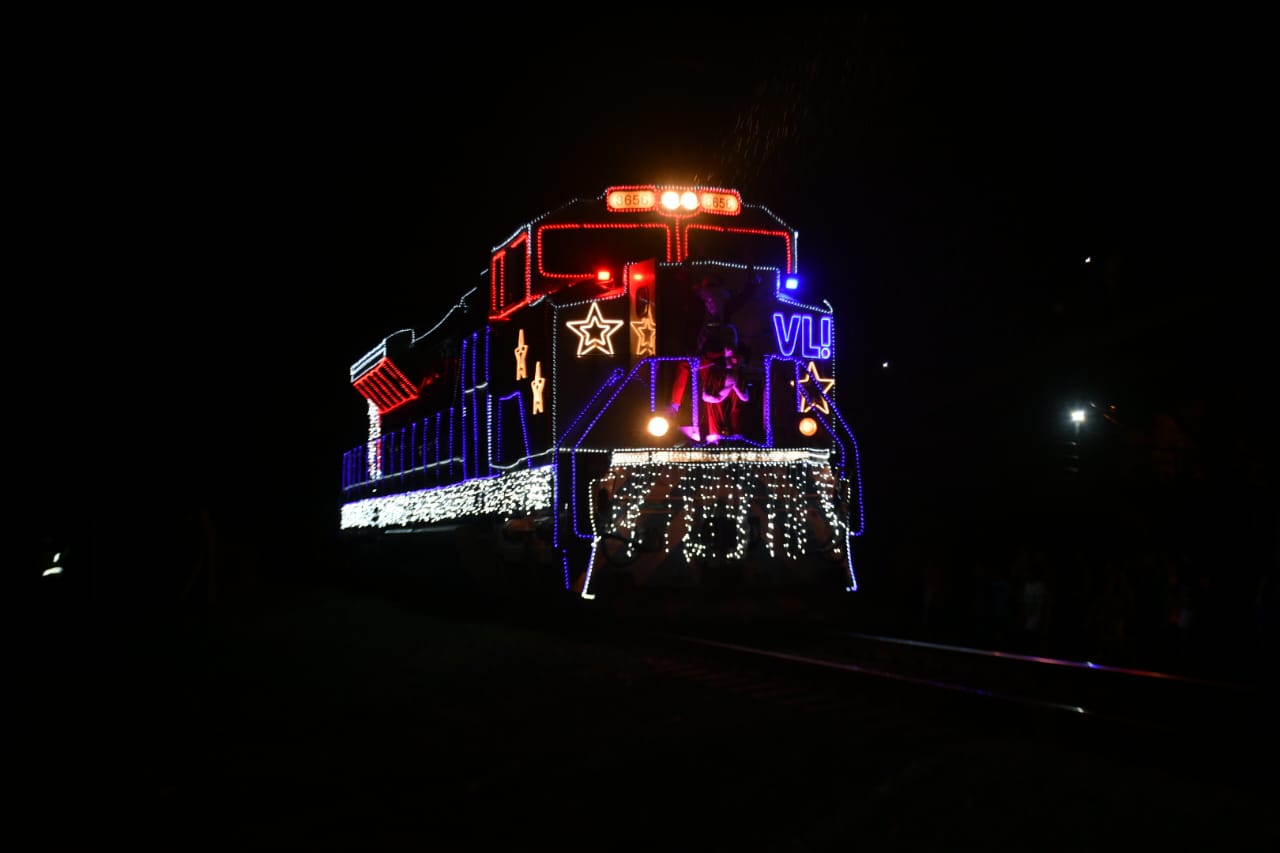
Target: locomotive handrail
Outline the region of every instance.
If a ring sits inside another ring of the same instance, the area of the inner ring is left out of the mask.
[[[611,386],[610,393],[604,393],[604,389],[587,403],[561,435],[560,442],[562,447],[575,448],[581,444],[604,413],[628,384],[634,381],[643,367],[651,371],[651,382],[655,381],[653,374],[659,364],[670,362],[684,362],[689,365],[692,379],[692,392],[696,400],[700,393],[698,374],[700,359],[695,356],[655,356],[644,358],[637,362],[624,377],[621,369],[615,370],[606,381],[606,386]],[[695,405],[692,410],[693,424],[695,428],[699,426],[698,409]]]

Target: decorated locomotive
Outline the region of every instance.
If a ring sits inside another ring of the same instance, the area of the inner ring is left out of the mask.
[[[837,327],[829,301],[806,299],[799,272],[796,232],[766,207],[746,203],[732,188],[653,186],[612,186],[596,197],[578,198],[521,226],[495,247],[480,285],[467,290],[441,321],[422,333],[407,328],[388,336],[350,367],[350,382],[368,410],[368,433],[342,460],[340,525],[343,536],[412,542],[412,534],[454,530],[467,549],[457,560],[435,560],[425,547],[420,559],[429,571],[470,573],[511,590],[553,589],[592,602],[637,593],[720,592],[769,596],[793,589],[833,595],[858,589],[851,545],[864,530],[858,445],[835,400]]]

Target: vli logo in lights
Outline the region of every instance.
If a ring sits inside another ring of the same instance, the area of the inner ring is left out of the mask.
[[[781,354],[788,357],[795,356],[798,347],[800,357],[806,359],[828,359],[832,357],[833,337],[833,318],[829,316],[814,317],[808,314],[792,314],[785,317],[780,311],[771,315],[778,349]],[[815,319],[817,319],[815,335]]]

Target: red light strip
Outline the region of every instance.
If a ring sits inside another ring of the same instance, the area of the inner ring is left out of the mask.
[[[786,273],[794,273],[793,233],[789,231],[746,228],[737,228],[721,226],[697,224],[691,224],[685,227],[684,246],[684,252],[688,252],[689,238],[689,233],[695,230],[715,231],[725,233],[742,233],[781,237],[786,242]]]
[[[510,306],[499,305],[499,296],[506,292],[506,281],[507,269],[506,258],[507,252],[515,249],[528,240],[528,231],[524,231],[506,246],[494,253],[491,260],[490,275],[491,298],[490,319],[505,317],[518,308],[528,303],[530,296],[530,283],[527,265],[524,274],[524,297]]]
[[[418,391],[405,375],[385,356],[372,368],[355,381],[353,385],[360,394],[377,406],[380,414],[384,414],[418,397]]]
[[[667,223],[584,223],[582,224],[563,224],[545,225],[538,228],[536,238],[538,265],[538,272],[541,277],[555,279],[572,279],[595,278],[595,270],[589,270],[579,273],[551,273],[546,271],[542,264],[543,234],[551,230],[580,229],[662,229],[665,233],[666,241],[666,262],[672,259],[672,233]]]

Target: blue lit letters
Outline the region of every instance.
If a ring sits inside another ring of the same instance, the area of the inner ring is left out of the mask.
[[[799,344],[799,356],[804,359],[829,359],[832,354],[833,320],[831,316],[817,316],[817,333],[815,337],[814,315],[794,313],[786,317],[780,312],[775,312],[772,317],[777,346],[780,354],[789,357],[795,356]]]

